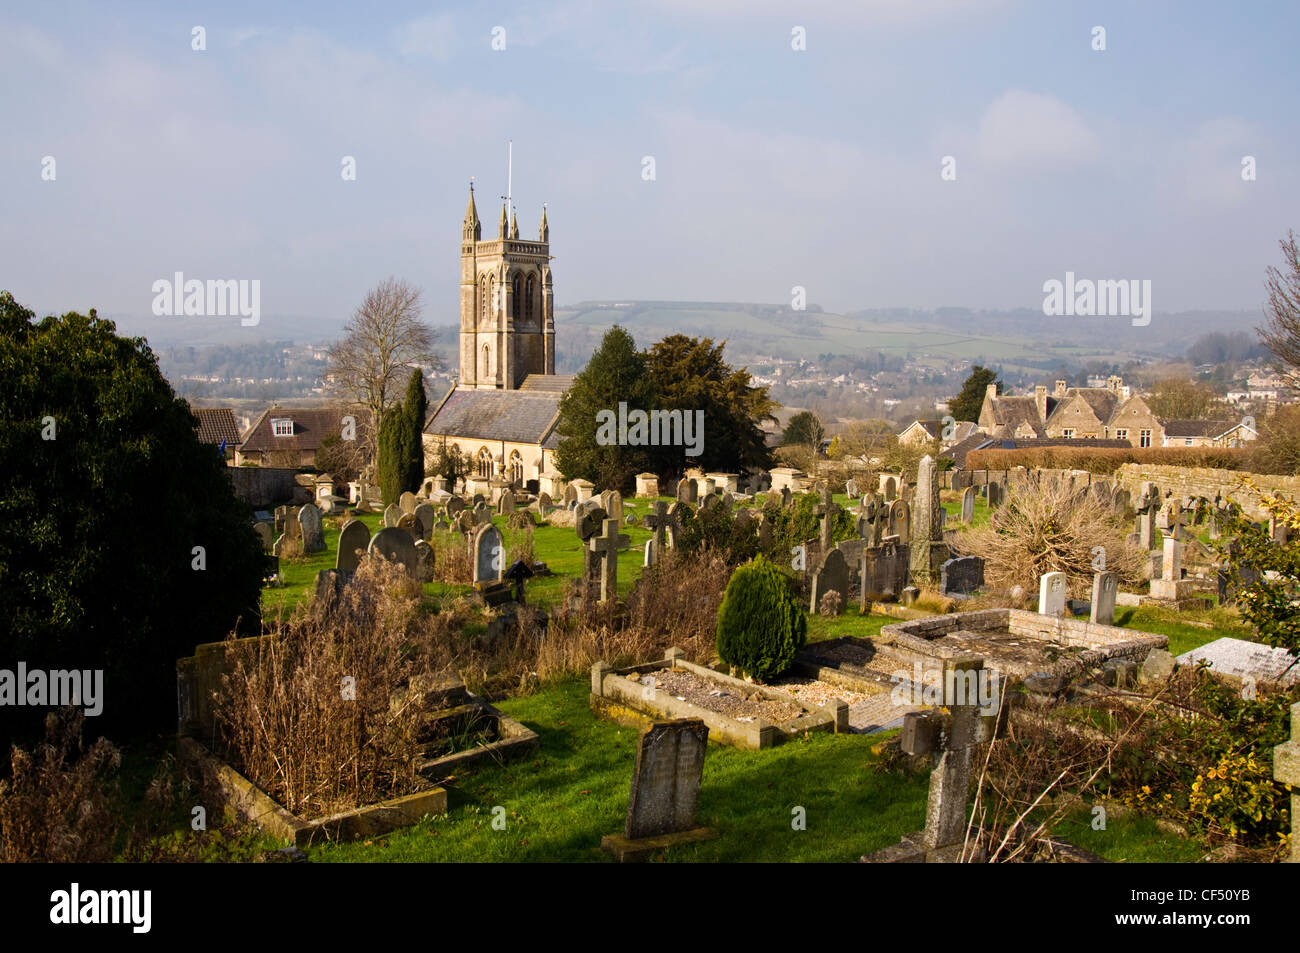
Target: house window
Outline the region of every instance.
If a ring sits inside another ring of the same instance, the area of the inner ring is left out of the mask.
[[[1115,438],[1119,440],[1128,440],[1128,433],[1127,429],[1120,428],[1115,430]]]
[[[1065,439],[1071,439],[1075,437],[1075,432],[1073,428],[1063,428],[1062,434]]]
[[[1139,439],[1139,446],[1143,448],[1150,447],[1151,443],[1152,431],[1148,429],[1140,430]]]
[[[1186,438],[1185,441],[1185,446],[1193,446],[1193,439],[1191,438]]]
[[[294,425],[292,419],[272,419],[272,428],[273,436],[278,437],[292,437],[294,433]]]

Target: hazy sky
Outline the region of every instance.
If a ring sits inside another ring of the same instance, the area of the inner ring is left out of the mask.
[[[1010,0],[875,0],[781,3],[758,0],[642,0],[638,3],[64,3],[48,1],[0,9],[0,285],[37,310],[149,314],[152,282],[163,277],[260,279],[264,323],[279,313],[344,319],[370,286],[391,272],[423,286],[434,323],[456,321],[460,228],[470,176],[476,177],[485,237],[494,236],[506,174],[506,139],[514,139],[514,196],[523,237],[535,237],[542,202],[548,202],[557,302],[633,298],[788,301],[794,284],[829,311],[877,307],[1041,307],[1043,281],[1073,271],[1081,277],[1151,279],[1155,311],[1261,307],[1265,266],[1281,262],[1276,242],[1300,222],[1299,3],[1017,2]],[[1242,181],[1242,156],[1255,156],[1257,180]],[[357,181],[342,180],[342,157],[355,156]],[[956,181],[940,178],[943,156],[956,158]],[[206,28],[206,51],[192,50],[192,27]],[[1106,51],[1092,50],[1094,26],[1105,27]],[[642,180],[643,156],[654,156],[656,180]],[[43,157],[55,158],[56,180],[42,180]],[[794,27],[804,27],[807,50],[792,50]],[[504,27],[506,50],[491,49],[496,26]]]

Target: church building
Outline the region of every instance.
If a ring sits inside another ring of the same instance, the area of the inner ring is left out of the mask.
[[[555,375],[554,305],[549,249],[549,226],[544,208],[537,240],[520,239],[517,219],[503,204],[496,239],[483,240],[472,185],[462,229],[461,255],[459,376],[450,392],[435,409],[425,428],[426,458],[443,445],[470,457],[470,479],[477,483],[508,482],[522,489],[552,471],[551,454],[560,439],[555,432],[560,398],[572,382],[572,375]]]

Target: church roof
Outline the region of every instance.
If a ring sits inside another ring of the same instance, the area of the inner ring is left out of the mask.
[[[456,388],[443,402],[425,428],[428,433],[441,436],[483,439],[540,445],[549,437],[558,418],[558,406],[564,388],[553,390],[477,390]],[[526,380],[544,375],[530,375]]]
[[[574,375],[562,375],[530,374],[525,377],[518,390],[528,392],[549,392],[562,393],[570,387],[574,379]]]

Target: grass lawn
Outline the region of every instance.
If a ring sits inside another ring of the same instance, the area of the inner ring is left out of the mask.
[[[540,733],[542,745],[535,760],[488,768],[453,782],[448,813],[371,842],[321,846],[310,851],[312,861],[610,861],[599,848],[601,836],[623,830],[638,732],[594,717],[588,707],[589,681],[576,679],[532,695],[500,703],[501,709]],[[720,840],[673,849],[665,858],[682,861],[849,861],[923,827],[928,779],[877,772],[872,747],[885,737],[815,734],[763,751],[747,751],[711,744],[706,755],[698,821],[720,831]],[[505,808],[506,830],[493,829],[493,807]],[[805,809],[806,831],[791,827],[797,806]]]

